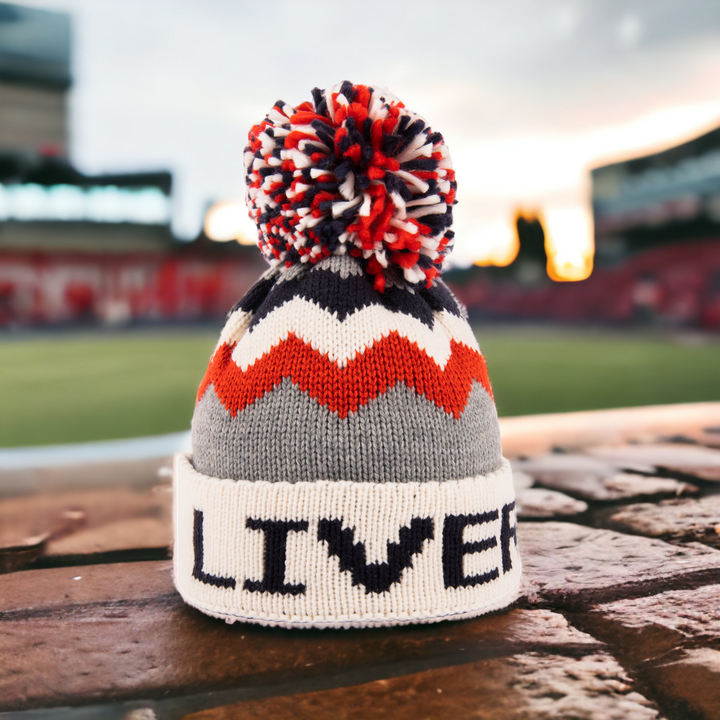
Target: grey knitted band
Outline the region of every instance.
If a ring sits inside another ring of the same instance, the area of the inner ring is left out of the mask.
[[[275,388],[234,418],[209,387],[198,404],[193,421],[193,463],[197,470],[210,476],[237,479],[298,482],[320,479],[337,480],[350,479],[361,482],[415,482],[438,481],[488,474],[501,464],[499,428],[494,403],[478,382],[473,384],[465,411],[458,420],[405,385],[397,385],[344,419],[320,405],[286,378]]]

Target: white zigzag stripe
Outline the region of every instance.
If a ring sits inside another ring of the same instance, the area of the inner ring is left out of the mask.
[[[443,311],[433,313],[434,321],[432,329],[418,319],[403,313],[391,311],[380,305],[371,305],[353,313],[341,322],[331,312],[302,297],[295,297],[267,315],[250,333],[246,332],[248,324],[246,312],[239,317],[230,316],[220,341],[228,344],[237,343],[232,355],[234,362],[244,371],[292,333],[340,367],[344,367],[354,358],[394,331],[413,342],[440,366],[444,368],[451,354],[451,340],[462,343],[471,348],[479,351],[477,341],[469,324],[462,318]]]
[[[228,318],[221,332],[215,351],[224,344],[230,344],[237,343],[247,331],[251,322],[253,317],[253,313],[249,313],[239,309],[232,313]]]

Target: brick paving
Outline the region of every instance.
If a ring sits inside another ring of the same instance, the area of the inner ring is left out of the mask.
[[[30,720],[156,720],[251,718],[531,719],[544,718],[718,720],[720,713],[720,403],[503,420],[503,441],[517,472],[520,548],[524,563],[523,596],[510,610],[472,620],[386,629],[350,630],[285,630],[226,623],[205,616],[182,603],[171,582],[170,505],[166,459],[98,466],[96,479],[87,469],[75,475],[66,468],[33,475],[32,494],[22,496],[22,472],[0,474],[0,718]]]

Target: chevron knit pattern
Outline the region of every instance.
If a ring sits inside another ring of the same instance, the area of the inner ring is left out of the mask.
[[[465,312],[438,276],[454,241],[451,227],[456,185],[448,151],[441,135],[387,91],[344,82],[295,107],[278,101],[263,122],[252,128],[245,154],[249,209],[258,226],[260,248],[272,266],[230,312],[197,394],[192,426],[193,453],[176,457],[174,480],[174,578],[183,599],[203,612],[223,619],[286,627],[361,627],[430,622],[476,616],[509,605],[517,595],[521,573],[511,468],[502,455],[498,420],[485,361]]]
[[[194,466],[207,475],[237,479],[296,480],[349,479],[353,477],[370,482],[453,479],[492,472],[500,466],[502,460],[491,388],[485,363],[473,333],[452,295],[440,281],[430,288],[413,289],[401,283],[381,293],[372,288],[354,257],[331,257],[312,267],[305,266],[292,277],[270,271],[231,313],[199,389],[193,429]],[[277,434],[271,444],[262,441],[260,415]],[[363,449],[362,465],[347,478],[348,459],[356,456],[359,448]],[[229,456],[217,444],[231,439],[236,452]],[[398,412],[398,398],[413,412]]]

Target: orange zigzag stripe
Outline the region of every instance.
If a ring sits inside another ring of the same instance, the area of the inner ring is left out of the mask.
[[[353,360],[344,368],[340,368],[292,333],[285,339],[244,371],[232,359],[233,345],[222,344],[214,354],[199,388],[197,398],[198,402],[210,384],[225,407],[233,416],[274,388],[285,378],[290,378],[293,383],[320,403],[343,418],[401,381],[458,418],[467,404],[473,381],[478,381],[492,397],[492,391],[483,354],[451,339],[451,354],[443,370],[415,343],[394,331]]]

